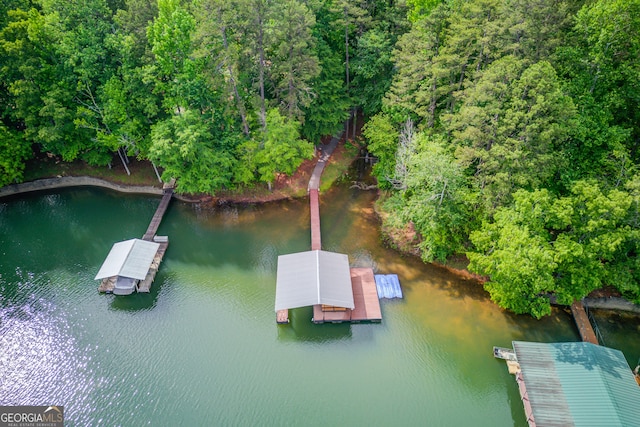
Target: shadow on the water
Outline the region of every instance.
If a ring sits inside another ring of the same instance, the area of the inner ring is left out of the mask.
[[[514,426],[528,426],[523,408],[523,404],[518,390],[518,386],[514,376],[509,374],[513,382],[507,386],[507,391],[508,399]],[[500,362],[504,362],[501,359]]]
[[[149,293],[140,293],[134,292],[133,294],[124,296],[109,295],[112,300],[110,306],[110,310],[121,311],[128,311],[130,312],[152,310],[157,304],[158,296],[162,287],[168,281],[168,276],[159,272],[152,285]]]
[[[278,331],[278,339],[282,341],[301,342],[322,342],[346,340],[352,337],[351,326],[349,323],[333,324],[328,323],[322,324],[315,324],[312,322],[313,312],[313,307],[305,307],[303,308],[293,309],[289,311],[289,317],[290,323],[285,325],[277,325]]]
[[[275,261],[278,254],[297,252],[308,250],[310,243],[310,236],[307,204],[302,200],[288,200],[259,204],[189,204],[173,201],[173,211],[168,211],[158,233],[168,235],[175,252],[172,257],[175,261],[210,268],[216,268],[232,265],[241,270],[250,270],[263,262],[264,250],[276,247]]]
[[[550,315],[538,319],[526,314],[515,314],[511,312],[503,310],[504,316],[513,331],[512,341],[553,342],[563,341],[568,342],[573,342],[580,341],[580,336],[570,311],[562,308],[554,306]],[[511,347],[511,343],[496,343],[495,345]]]

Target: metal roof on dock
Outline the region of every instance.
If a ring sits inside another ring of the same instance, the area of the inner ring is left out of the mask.
[[[145,279],[151,265],[160,245],[159,243],[151,242],[139,239],[131,239],[124,241],[115,243],[94,279],[95,280],[116,276],[126,277],[141,280]]]
[[[321,304],[354,309],[354,300],[351,281],[351,277],[347,255],[319,250],[303,252],[278,256],[275,311]]]
[[[623,354],[618,350],[583,342],[553,343],[542,343],[513,341],[513,346],[520,367],[527,396],[531,406],[536,426],[626,426],[637,425],[640,421],[640,389]]]

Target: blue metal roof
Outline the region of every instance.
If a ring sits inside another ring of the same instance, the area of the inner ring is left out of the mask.
[[[536,426],[623,426],[640,425],[640,389],[623,354],[618,350],[583,342],[557,343],[539,343],[514,341],[513,344],[533,413]]]

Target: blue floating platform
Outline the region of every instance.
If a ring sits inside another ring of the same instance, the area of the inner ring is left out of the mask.
[[[375,279],[377,291],[379,298],[386,298],[390,299],[395,298],[403,298],[402,292],[397,274],[375,274]]]

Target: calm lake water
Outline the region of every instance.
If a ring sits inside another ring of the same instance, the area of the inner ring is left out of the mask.
[[[172,202],[158,233],[170,236],[170,245],[151,293],[120,297],[99,294],[93,278],[114,242],[143,235],[160,198],[124,195],[96,189],[81,188],[0,201],[0,405],[64,405],[67,425],[182,426],[210,425],[257,426],[305,425],[406,426],[526,426],[516,384],[503,362],[492,358],[493,345],[510,346],[512,340],[578,341],[573,321],[563,310],[541,320],[507,314],[492,303],[476,282],[459,278],[442,269],[400,255],[382,246],[372,205],[374,194],[340,187],[321,196],[323,249],[349,254],[352,266],[372,266],[376,272],[399,274],[405,299],[382,301],[382,324],[313,325],[311,308],[291,311],[291,325],[276,325],[274,309],[277,255],[310,249],[309,213],[307,199],[245,207],[208,207]],[[622,350],[633,367],[640,355],[638,318],[597,314],[607,344]]]

